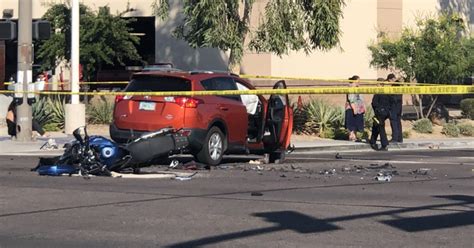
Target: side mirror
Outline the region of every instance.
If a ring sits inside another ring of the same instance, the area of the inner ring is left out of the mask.
[[[85,126],[83,126],[78,128],[73,131],[73,135],[76,139],[77,140],[83,145],[85,141],[89,140],[88,139],[88,136],[87,131]]]

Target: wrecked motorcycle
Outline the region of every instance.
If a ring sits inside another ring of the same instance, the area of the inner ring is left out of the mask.
[[[94,175],[110,176],[112,171],[119,172],[128,169],[138,172],[140,168],[146,166],[155,159],[161,157],[166,157],[172,154],[178,153],[187,147],[188,143],[187,137],[181,136],[177,130],[169,128],[161,129],[157,131],[144,134],[138,138],[124,145],[120,145],[108,139],[101,136],[89,136],[86,127],[81,127],[72,132],[75,140],[69,143],[64,146],[65,150],[62,156],[51,158],[41,158],[37,167],[32,169],[42,175],[47,175],[56,176],[64,174],[77,174],[85,176]]]

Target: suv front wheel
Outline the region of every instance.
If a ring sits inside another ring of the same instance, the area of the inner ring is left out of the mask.
[[[226,137],[218,127],[212,127],[208,132],[203,146],[201,150],[196,154],[196,157],[199,162],[204,163],[210,165],[217,165],[221,162],[224,152],[225,143]]]

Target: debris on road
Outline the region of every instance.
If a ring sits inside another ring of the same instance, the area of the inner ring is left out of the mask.
[[[410,174],[419,175],[428,175],[430,173],[431,169],[429,168],[420,168],[415,170],[414,170],[410,172]]]
[[[194,176],[199,172],[196,172],[192,174],[187,176],[177,176],[173,178],[172,179],[180,181],[184,181],[191,180],[193,176]]]
[[[343,157],[338,153],[336,153],[335,158],[338,159],[342,159]]]
[[[58,148],[58,146],[55,140],[51,138],[49,139],[48,140],[48,141],[43,144],[40,148],[40,150],[57,150]]]
[[[388,174],[380,173],[378,173],[376,177],[374,179],[377,181],[381,181],[390,182],[392,178],[392,175]]]
[[[251,192],[251,196],[263,196],[263,193],[259,192]]]
[[[259,160],[251,160],[250,159],[249,164],[261,164],[263,163]]]
[[[369,164],[371,165],[367,168],[372,169],[383,169],[392,168],[396,168],[395,166],[390,163],[386,162],[388,163],[382,164],[384,165],[374,164]]]
[[[334,169],[328,169],[330,170],[325,169],[319,172],[320,175],[332,175],[336,174],[336,169],[332,168]]]

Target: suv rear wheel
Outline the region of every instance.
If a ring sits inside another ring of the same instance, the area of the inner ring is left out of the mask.
[[[226,137],[218,127],[212,127],[207,134],[204,144],[202,148],[196,155],[197,160],[202,163],[210,165],[218,165],[221,161],[223,157]]]

